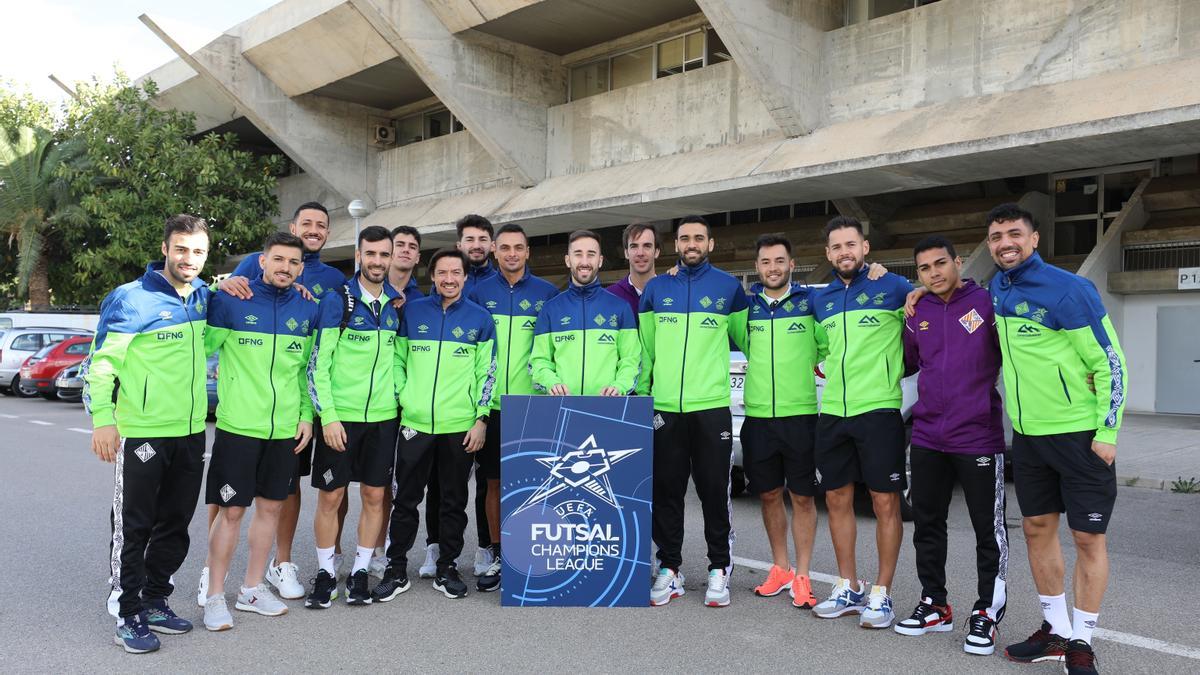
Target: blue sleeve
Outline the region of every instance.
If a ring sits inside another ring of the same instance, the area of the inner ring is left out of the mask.
[[[655,311],[653,309],[653,290],[656,285],[653,279],[646,284],[641,295],[638,299],[638,314]]]
[[[229,310],[230,302],[232,297],[224,293],[214,293],[210,299],[207,317],[207,324],[212,327],[233,329]]]
[[[264,273],[259,263],[259,253],[255,253],[245,257],[238,265],[233,272],[231,276],[241,276],[250,279],[260,278]]]
[[[341,324],[342,316],[344,309],[344,300],[341,293],[336,290],[331,290],[321,295],[318,306],[319,310],[318,329],[339,328]]]

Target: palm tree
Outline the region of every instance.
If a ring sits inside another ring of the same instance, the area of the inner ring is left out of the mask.
[[[7,233],[9,246],[16,244],[18,252],[17,278],[19,297],[27,297],[33,308],[48,307],[51,303],[46,244],[60,225],[81,225],[86,223],[86,215],[59,170],[61,166],[77,161],[82,154],[80,146],[70,141],[58,141],[48,130],[23,126],[10,130],[0,130],[0,232]]]

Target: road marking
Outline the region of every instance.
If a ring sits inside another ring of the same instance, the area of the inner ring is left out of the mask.
[[[93,430],[73,427],[67,430],[71,431],[84,434],[91,434]]]
[[[30,423],[42,426],[53,426],[53,423],[40,420],[29,420]]]
[[[1,417],[9,419],[18,419],[18,415],[4,414],[0,414],[0,418]]]
[[[1093,633],[1096,638],[1109,641],[1159,652],[1193,659],[1200,660],[1200,648],[1168,642],[1152,638],[1101,628],[1096,628]],[[772,568],[772,563],[734,556],[732,559],[735,564],[766,572]],[[818,572],[811,572],[810,579],[832,584],[837,582],[838,577]]]

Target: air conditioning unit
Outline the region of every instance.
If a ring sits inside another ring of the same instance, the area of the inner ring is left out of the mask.
[[[373,144],[382,147],[394,146],[396,142],[396,132],[394,127],[389,124],[375,124],[373,127]]]

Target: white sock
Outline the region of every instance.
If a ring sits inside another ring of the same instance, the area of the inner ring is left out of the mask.
[[[1073,632],[1072,639],[1082,640],[1090,645],[1092,642],[1092,634],[1097,625],[1098,614],[1084,611],[1078,608],[1073,608]]]
[[[1051,625],[1051,633],[1067,639],[1072,638],[1072,629],[1065,600],[1065,593],[1054,596],[1038,595],[1045,620]]]
[[[327,572],[332,576],[336,576],[336,572],[334,564],[335,547],[322,548],[317,547],[317,559],[319,568]]]
[[[374,553],[374,547],[357,546],[354,563],[352,569],[352,573],[362,570],[368,569],[371,558]]]

